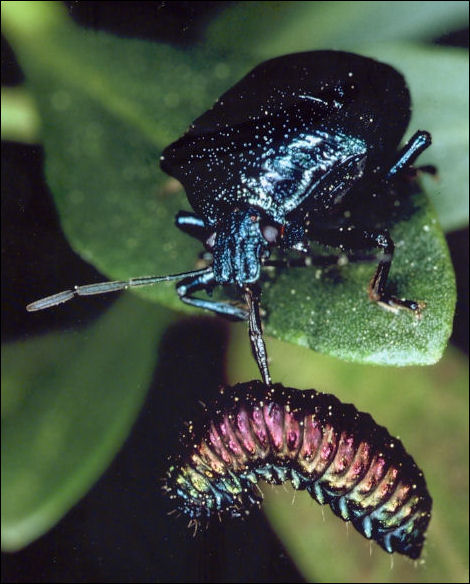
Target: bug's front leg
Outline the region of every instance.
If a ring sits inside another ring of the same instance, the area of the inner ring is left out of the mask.
[[[193,213],[186,211],[179,211],[175,218],[175,225],[184,232],[193,237],[200,240],[204,243],[210,234],[211,230],[200,217]]]
[[[209,310],[221,315],[239,320],[248,320],[249,315],[249,311],[227,302],[206,300],[194,297],[193,294],[201,290],[210,292],[217,283],[214,278],[214,273],[210,269],[199,274],[186,278],[177,284],[176,289],[180,299],[185,303],[190,305]]]
[[[421,317],[421,312],[425,305],[421,302],[399,298],[388,293],[386,288],[394,251],[394,242],[387,231],[378,231],[351,226],[315,234],[315,239],[324,244],[339,247],[344,250],[364,250],[374,246],[382,251],[383,255],[375,273],[369,284],[368,290],[370,299],[376,302],[385,309],[395,312],[401,309],[411,310],[417,317]]]
[[[177,292],[181,300],[187,304],[215,312],[226,317],[242,320],[248,320],[250,339],[252,350],[264,382],[267,386],[271,384],[271,379],[268,367],[267,354],[262,332],[262,327],[259,309],[259,303],[260,291],[255,287],[246,287],[245,292],[245,296],[248,306],[248,310],[236,306],[227,302],[221,302],[206,300],[195,297],[191,295],[200,290],[204,290],[209,293],[216,284],[212,270],[208,270],[200,274],[182,280],[176,287]]]

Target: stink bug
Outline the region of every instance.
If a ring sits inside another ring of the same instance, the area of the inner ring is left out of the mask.
[[[216,101],[213,107],[192,123],[186,134],[165,149],[161,157],[161,168],[183,184],[194,213],[177,213],[176,226],[202,241],[212,257],[208,267],[184,273],[79,286],[32,303],[27,308],[31,311],[52,307],[76,296],[98,294],[177,279],[176,291],[183,302],[234,318],[248,321],[251,345],[264,382],[269,385],[271,381],[262,330],[259,304],[261,267],[279,264],[270,257],[273,248],[295,251],[308,259],[311,240],[349,250],[379,249],[383,253],[369,287],[370,298],[389,310],[409,309],[419,316],[422,303],[396,298],[387,292],[386,285],[395,246],[387,231],[343,221],[341,229],[331,221],[337,211],[373,191],[386,193],[401,175],[406,175],[417,158],[431,143],[430,133],[418,130],[402,149],[397,149],[410,119],[410,96],[403,76],[392,67],[368,58],[344,52],[319,51],[286,55],[260,64]],[[216,285],[236,285],[244,296],[246,306],[195,297],[198,291],[210,292]]]

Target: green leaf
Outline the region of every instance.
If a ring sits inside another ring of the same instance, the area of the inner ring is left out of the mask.
[[[287,53],[320,49],[334,49],[351,50],[359,45],[407,40],[430,40],[453,29],[468,27],[468,4],[462,1],[410,2],[377,2],[359,1],[355,2],[337,1],[333,2],[238,2],[230,6],[208,27],[206,38],[208,45],[218,50],[243,51],[256,57],[258,61]]]
[[[1,129],[2,140],[8,140],[17,141],[25,143],[35,143],[38,141],[40,122],[39,115],[33,99],[30,94],[23,88],[2,88],[1,95],[1,106],[2,110]]]
[[[468,571],[468,360],[457,351],[449,349],[437,365],[430,367],[408,367],[391,371],[387,368],[347,363],[271,339],[268,349],[272,362],[271,368],[274,379],[289,387],[312,388],[335,395],[345,403],[353,403],[360,410],[370,413],[378,424],[385,425],[393,436],[398,436],[424,473],[433,502],[432,518],[423,554],[424,564],[416,564],[399,555],[389,556],[375,544],[370,545],[353,527],[349,527],[331,512],[328,506],[321,507],[306,493],[280,487],[262,486],[265,497],[263,508],[290,555],[308,582],[465,582]],[[233,332],[228,358],[230,383],[251,379],[256,372],[251,363],[245,327],[239,326]]]
[[[173,227],[174,212],[189,206],[177,184],[157,169],[158,154],[245,69],[238,56],[228,62],[216,54],[195,49],[187,53],[162,45],[79,30],[65,22],[58,26],[54,17],[45,21],[54,23],[34,35],[6,10],[4,17],[6,31],[17,54],[42,115],[47,177],[55,199],[64,230],[73,248],[111,279],[125,279],[136,275],[176,273],[194,268],[200,246]],[[375,267],[371,264],[329,270],[292,270],[280,273],[266,286],[262,304],[267,313],[266,329],[269,334],[350,360],[391,364],[432,363],[440,357],[450,332],[455,296],[453,275],[447,249],[434,215],[424,197],[417,197],[412,217],[395,225],[392,235],[398,247],[391,275],[391,286],[402,296],[428,303],[421,322],[403,312],[395,316],[368,302],[366,287]],[[160,284],[139,293],[171,307],[184,309],[171,285]],[[41,4],[46,11],[55,7]]]
[[[2,457],[1,462],[2,484],[2,548],[9,551],[20,549],[50,529],[87,491],[107,467],[127,436],[143,402],[156,362],[156,343],[170,320],[168,312],[128,295],[119,301],[91,327],[75,333],[53,333],[31,340],[13,343],[2,348]]]

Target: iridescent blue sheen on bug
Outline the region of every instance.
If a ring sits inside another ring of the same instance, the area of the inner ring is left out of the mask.
[[[185,438],[185,448],[169,470],[164,489],[175,502],[178,508],[196,522],[215,516],[241,517],[261,505],[262,495],[256,485],[260,479],[277,485],[289,480],[295,489],[306,490],[320,505],[329,504],[334,513],[345,521],[350,521],[364,537],[375,540],[388,553],[397,552],[417,559],[420,555],[431,514],[432,501],[422,472],[399,440],[392,437],[385,428],[376,424],[369,414],[357,411],[353,405],[342,403],[334,396],[310,390],[302,391],[275,385],[269,388],[257,381],[221,388],[221,394],[215,404],[209,407],[201,423],[191,426]]]

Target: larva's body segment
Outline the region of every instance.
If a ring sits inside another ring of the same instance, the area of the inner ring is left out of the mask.
[[[367,538],[376,540],[387,552],[398,552],[416,559],[420,555],[429,521],[432,502],[422,473],[399,440],[392,438],[385,428],[376,424],[369,414],[359,412],[350,404],[343,404],[333,396],[313,391],[301,391],[276,385],[269,388],[259,381],[221,388],[221,395],[213,408],[209,408],[209,418],[198,428],[193,428],[189,436],[190,451],[184,453],[168,473],[165,489],[177,502],[178,507],[196,521],[214,515],[240,516],[261,505],[262,496],[256,486],[260,478],[276,485],[290,480],[295,489],[306,490],[320,504],[329,504],[334,513],[346,521],[351,521],[357,530]]]

